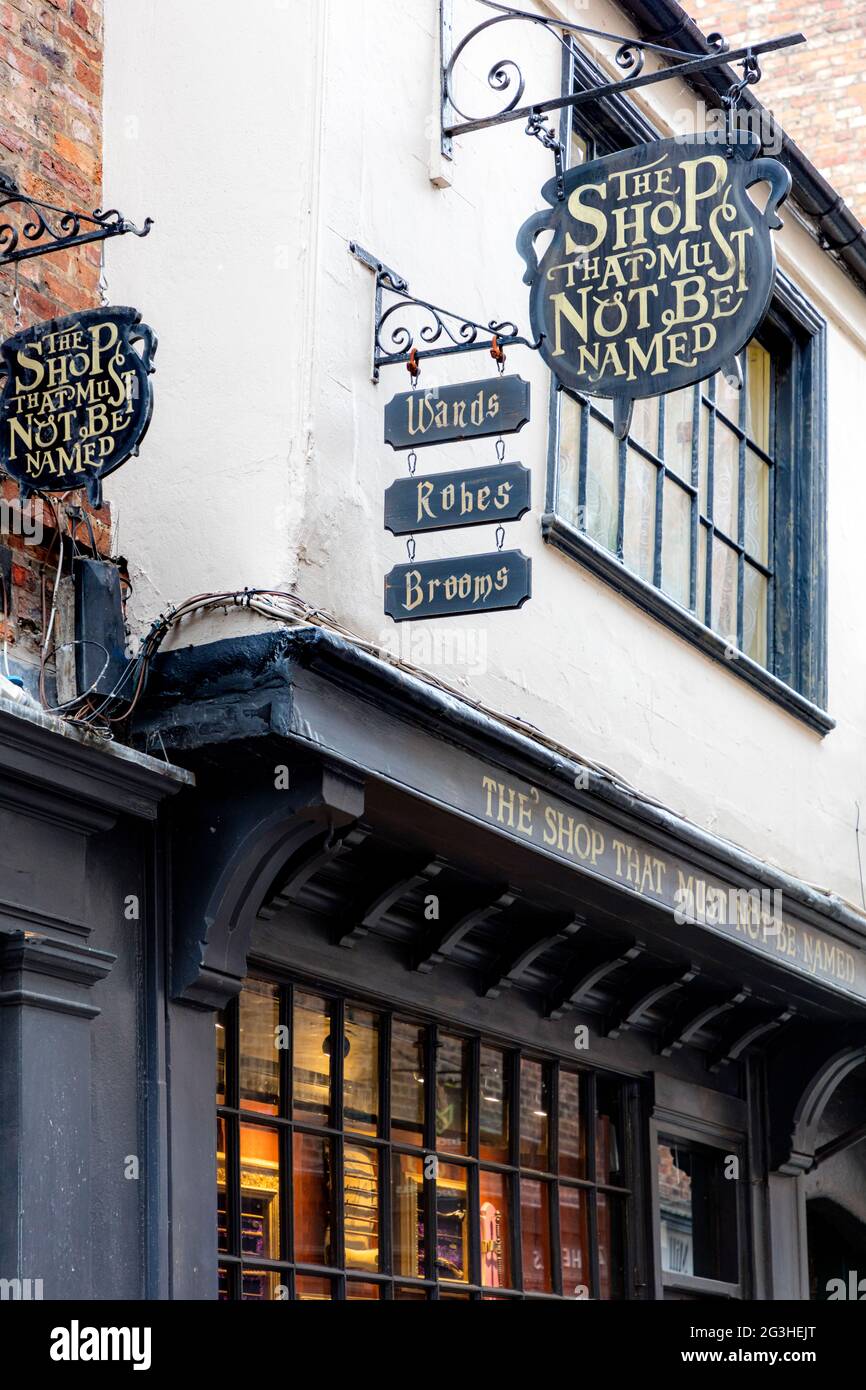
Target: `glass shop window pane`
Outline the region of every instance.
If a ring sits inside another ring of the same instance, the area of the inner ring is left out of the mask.
[[[706,589],[708,528],[700,521],[698,529],[698,550],[696,580],[696,615],[702,623],[708,625],[708,615],[706,611]]]
[[[746,431],[750,439],[766,453],[770,453],[770,417],[771,361],[770,355],[760,343],[754,341],[749,344],[747,351],[747,410]]]
[[[722,372],[718,372],[715,377],[715,401],[718,408],[732,424],[739,425],[741,420],[742,392],[738,385],[734,376],[728,377]]]
[[[736,552],[722,540],[715,538],[713,542],[712,559],[712,628],[734,646],[739,646],[737,632],[737,593],[738,561]]]
[[[424,1277],[426,1270],[426,1244],[423,1166],[421,1157],[395,1153],[392,1157],[391,1179],[392,1183],[392,1234],[393,1272],[399,1275],[413,1277]]]
[[[229,1270],[226,1266],[219,1265],[218,1270],[218,1301],[228,1301],[230,1297]]]
[[[618,1186],[624,1185],[624,1154],[622,1137],[621,1097],[619,1085],[600,1078],[597,1083],[596,1144],[596,1182]]]
[[[659,454],[659,397],[639,398],[634,401],[632,417],[629,433],[629,438],[655,454]]]
[[[358,1269],[379,1270],[379,1211],[378,1152],[374,1149],[346,1142],[343,1153],[344,1175],[344,1235],[346,1267]]]
[[[379,1020],[377,1015],[349,1003],[345,1012],[344,1079],[344,1124],[346,1129],[374,1136],[378,1134],[379,1096]]]
[[[560,396],[559,463],[558,485],[559,507],[564,519],[579,529],[584,529],[584,519],[578,515],[580,449],[583,408],[577,401],[563,392]]]
[[[392,1026],[391,1057],[391,1137],[393,1141],[421,1145],[424,1141],[425,1120],[424,1028],[414,1023],[394,1019]]]
[[[663,498],[662,563],[661,589],[687,610],[690,602],[691,554],[691,522],[692,506],[691,497],[673,479],[665,478]]]
[[[241,1190],[242,1205],[241,1220],[241,1254],[273,1259],[280,1258],[280,1186],[279,1135],[277,1130],[266,1126],[241,1124],[240,1129]]]
[[[538,1170],[547,1170],[549,1166],[549,1088],[546,1068],[541,1063],[522,1057],[520,1065],[520,1160],[521,1166]]]
[[[332,1223],[331,1180],[333,1171],[331,1141],[296,1131],[293,1136],[293,1198],[295,1258],[297,1262],[323,1265],[329,1263]]]
[[[617,550],[619,499],[619,445],[610,428],[591,414],[588,429],[588,453],[586,469],[586,510],[582,528],[590,536],[614,554]]]
[[[737,1184],[724,1176],[725,1156],[724,1150],[663,1137],[658,1142],[658,1175],[662,1270],[670,1274],[690,1275],[732,1283],[738,1282]]]
[[[382,1296],[380,1286],[374,1283],[364,1283],[354,1280],[347,1280],[346,1300],[380,1300]]]
[[[713,418],[709,409],[702,405],[700,411],[699,479],[698,483],[699,495],[699,510],[702,515],[709,517],[709,444],[712,428]]]
[[[458,1165],[439,1163],[436,1184],[437,1234],[436,1240],[435,1269],[439,1278],[469,1282],[469,1249],[468,1190],[466,1169]]]
[[[229,1253],[229,1248],[226,1184],[226,1121],[222,1119],[217,1119],[217,1151],[216,1155],[217,1173],[217,1207],[218,1251]]]
[[[623,557],[625,564],[648,582],[653,582],[655,545],[657,467],[632,450],[628,451],[627,462],[623,548]]]
[[[691,387],[665,396],[664,415],[664,460],[667,467],[687,482],[692,482],[692,449],[694,430],[694,414],[695,388]]]
[[[479,1232],[482,1284],[490,1288],[512,1287],[510,1248],[510,1179],[505,1175],[481,1169],[479,1176],[480,1187]]]
[[[747,449],[745,461],[744,538],[745,550],[762,563],[768,566],[769,544],[769,518],[770,468],[753,450]]]
[[[332,1299],[332,1284],[330,1279],[304,1275],[298,1275],[296,1279],[296,1298],[300,1301],[315,1300],[319,1301]]]
[[[718,419],[716,423],[713,465],[713,522],[730,538],[736,541],[738,537],[739,473],[739,441],[736,435]]]
[[[279,1032],[279,994],[277,985],[250,979],[241,991],[239,1002],[240,1107],[270,1114],[278,1114],[280,1101]]]
[[[482,1047],[480,1053],[480,1157],[489,1161],[507,1163],[509,1158],[509,1127],[507,1077],[507,1059],[504,1053],[498,1049]]]
[[[552,1289],[551,1276],[549,1203],[549,1185],[543,1182],[520,1178],[522,1261],[524,1289],[533,1292],[548,1292]]]
[[[572,127],[570,138],[569,161],[569,166],[586,162],[591,157],[588,151],[588,145],[586,139]]]
[[[286,1296],[283,1292],[288,1275],[277,1272],[244,1268],[242,1272],[242,1290],[241,1297],[243,1301],[271,1301]]]
[[[744,567],[743,640],[743,649],[750,658],[763,665],[767,664],[768,652],[768,580],[747,562]]]
[[[226,1094],[226,1022],[224,1012],[216,1014],[215,1027],[216,1057],[217,1066],[216,1083],[216,1097],[217,1105],[225,1104]]]
[[[293,1022],[293,1117],[295,1121],[318,1125],[327,1125],[330,1116],[331,1034],[330,1007],[324,999],[297,990],[294,997]]]
[[[585,1191],[560,1185],[559,1194],[562,1291],[564,1296],[575,1298],[589,1296],[590,1274],[588,1221],[588,1196]]]
[[[599,1277],[598,1298],[608,1300],[625,1298],[624,1261],[624,1209],[622,1201],[599,1192],[597,1210]]]
[[[394,1297],[396,1300],[409,1301],[427,1301],[428,1297],[426,1289],[407,1285],[396,1285],[394,1291]]]
[[[559,1172],[561,1176],[575,1178],[586,1178],[586,1139],[581,1106],[581,1080],[579,1074],[562,1070],[559,1077],[558,1121],[559,1135]]]
[[[468,1138],[468,1085],[469,1045],[467,1040],[441,1033],[438,1042],[436,1069],[436,1116],[437,1148],[449,1152],[466,1153]]]

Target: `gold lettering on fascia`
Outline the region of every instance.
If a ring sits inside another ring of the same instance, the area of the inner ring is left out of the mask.
[[[610,881],[622,883],[643,898],[676,907],[676,921],[718,927],[810,975],[830,983],[857,984],[857,961],[853,952],[840,943],[781,916],[778,893],[738,889],[683,870],[622,835],[609,836],[603,827],[550,801],[535,787],[520,788],[494,775],[481,776],[482,803],[485,818],[505,830],[541,845],[563,858],[595,869]]]
[[[500,409],[499,391],[491,391],[482,387],[471,400],[459,399],[449,401],[434,394],[417,391],[406,395],[407,430],[409,437],[462,430],[470,426],[481,427],[486,421],[495,419]]]
[[[729,162],[718,154],[707,154],[671,167],[668,153],[639,169],[609,174],[605,181],[577,186],[568,199],[568,212],[576,224],[589,229],[590,239],[582,246],[566,231],[565,262],[548,267],[554,330],[553,357],[568,354],[577,372],[592,381],[611,376],[635,382],[639,372],[662,378],[673,367],[694,368],[717,341],[716,321],[737,315],[747,294],[747,240],[755,234],[732,194]],[[662,327],[650,334],[660,284],[669,281],[674,303],[661,314]],[[573,334],[566,349],[562,331],[566,324]],[[605,243],[608,255],[592,255]],[[712,207],[702,219],[703,203]]]

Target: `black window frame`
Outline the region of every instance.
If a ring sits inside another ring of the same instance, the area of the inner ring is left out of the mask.
[[[328,1279],[333,1300],[345,1300],[350,1282],[379,1285],[381,1298],[393,1299],[398,1288],[415,1290],[428,1300],[452,1297],[561,1301],[576,1298],[563,1290],[558,1196],[562,1188],[585,1191],[591,1300],[598,1297],[600,1286],[597,1216],[600,1196],[619,1202],[622,1221],[623,1301],[645,1296],[647,1284],[640,1272],[644,1257],[640,1222],[645,1218],[641,1082],[637,1078],[584,1065],[579,1060],[538,1049],[396,1004],[377,1001],[356,990],[264,968],[253,968],[249,979],[279,986],[279,1022],[287,1027],[291,1045],[294,991],[325,998],[332,1007],[331,1026],[336,1035],[332,1068],[333,1107],[326,1126],[293,1119],[291,1046],[280,1051],[281,1112],[276,1116],[239,1105],[239,999],[235,999],[216,1020],[225,1030],[225,1103],[216,1105],[216,1116],[226,1129],[225,1205],[228,1249],[218,1251],[218,1264],[226,1273],[229,1301],[239,1301],[244,1271],[276,1273],[290,1300],[296,1299],[296,1276]],[[450,1281],[437,1274],[431,1253],[436,1247],[435,1184],[424,1182],[425,1224],[429,1233],[426,1277],[347,1267],[344,1256],[342,1202],[334,1201],[335,1223],[331,1263],[313,1266],[289,1257],[293,1255],[292,1136],[300,1132],[331,1139],[335,1152],[334,1183],[342,1187],[342,1152],[345,1141],[378,1150],[380,1238],[386,1265],[390,1264],[392,1155],[399,1154],[465,1167],[472,1210],[468,1231],[468,1281]],[[425,1029],[425,1075],[434,1079],[438,1035],[468,1039],[470,1058],[467,1153],[436,1147],[435,1085],[426,1084],[424,1144],[415,1145],[392,1137],[390,1126],[390,1060],[392,1022],[397,1019],[419,1025]],[[256,1125],[278,1130],[280,1159],[279,1220],[281,1239],[279,1259],[242,1253],[240,1126]],[[343,1119],[342,1058],[346,1008],[354,1005],[379,1015],[379,1119],[375,1137],[346,1129]],[[509,1215],[511,1287],[502,1290],[481,1283],[479,1235],[475,1219],[481,1169],[504,1174],[509,1186]],[[480,1156],[479,1064],[482,1046],[502,1051],[507,1055],[510,1136],[507,1164]],[[549,1184],[548,1214],[551,1291],[540,1292],[524,1288],[520,1235],[520,1183],[522,1179]],[[548,1168],[536,1170],[521,1161],[519,1071],[522,1059],[541,1063],[547,1075],[550,1112]],[[558,1170],[557,1146],[558,1082],[563,1070],[581,1076],[581,1120],[586,1138],[586,1177],[563,1176]],[[596,1171],[598,1087],[612,1083],[621,1097],[622,1182],[602,1182]]]
[[[707,1124],[691,1125],[675,1117],[656,1114],[651,1118],[649,1129],[652,1199],[651,1207],[655,1274],[655,1299],[660,1302],[667,1295],[684,1295],[694,1298],[728,1299],[748,1301],[752,1296],[751,1240],[749,1205],[747,1199],[749,1191],[749,1157],[746,1136]],[[735,1156],[739,1163],[739,1178],[726,1180],[735,1183],[738,1276],[736,1281],[730,1282],[662,1270],[661,1256],[661,1202],[658,1169],[658,1145],[668,1139],[681,1142],[685,1146],[716,1149],[725,1156]]]
[[[546,542],[578,562],[652,616],[822,736],[836,726],[827,708],[826,342],[826,321],[787,275],[778,270],[773,300],[765,323],[764,336],[791,345],[787,357],[776,362],[773,410],[776,434],[772,451],[776,457],[773,548],[769,557],[774,578],[767,667],[751,659],[651,582],[642,577],[558,512],[562,388],[550,377],[547,484],[542,533]],[[585,109],[563,111],[559,136],[568,152],[573,131],[590,143],[593,158],[660,135],[624,95],[594,103],[591,118]],[[597,84],[600,70],[573,44],[563,60],[566,90]]]

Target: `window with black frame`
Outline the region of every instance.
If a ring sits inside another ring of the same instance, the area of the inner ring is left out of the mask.
[[[826,642],[824,396],[825,324],[793,284],[780,274],[773,304],[759,334],[741,353],[742,390],[721,372],[696,386],[636,403],[627,439],[615,439],[610,401],[555,390],[546,537],[671,626],[824,733],[833,723],[822,711],[826,701]],[[603,131],[594,132],[583,115],[574,117],[569,155],[572,164],[598,158],[640,137],[624,131],[617,145],[610,116]]]
[[[657,1139],[656,1175],[659,1241],[659,1274],[666,1295],[684,1297],[744,1297],[741,1253],[742,1202],[739,1178],[740,1154],[729,1145],[704,1144],[679,1135],[660,1133]]]
[[[630,1296],[627,1255],[632,1219],[631,1111],[635,1086],[438,1025],[304,987],[250,979],[236,1002],[217,1020],[217,1221],[220,1299],[624,1298]]]

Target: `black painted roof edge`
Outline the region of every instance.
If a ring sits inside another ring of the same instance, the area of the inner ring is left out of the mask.
[[[816,225],[823,249],[837,257],[862,289],[866,289],[866,230],[838,192],[816,168],[771,113],[773,128],[781,137],[780,161],[791,171],[793,186],[792,195],[802,210]],[[697,56],[712,51],[704,33],[676,0],[617,0],[617,4],[634,22],[641,38],[673,46]],[[721,107],[721,97],[739,75],[728,65],[683,78],[713,107]],[[767,111],[752,90],[747,88],[742,97],[742,104],[751,109]],[[785,61],[783,56],[770,54],[767,61]]]
[[[780,890],[808,913],[840,925],[860,939],[866,938],[866,916],[836,894],[821,890],[648,799],[609,775],[534,738],[530,725],[524,733],[447,690],[385,660],[329,630],[313,625],[277,630],[195,646],[159,655],[152,665],[147,699],[142,707],[139,734],[158,727],[173,705],[218,698],[283,686],[292,681],[292,668],[304,668],[403,719],[411,718],[432,734],[494,760],[531,780],[540,780],[579,805],[594,797],[644,825],[748,877]],[[574,790],[578,774],[589,791]],[[238,724],[238,739],[246,731]]]

